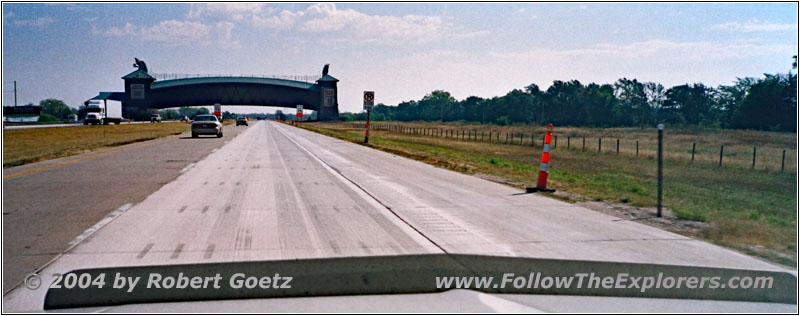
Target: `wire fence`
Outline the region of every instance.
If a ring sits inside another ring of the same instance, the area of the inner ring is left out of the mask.
[[[723,140],[716,144],[703,141],[686,141],[686,135],[667,135],[665,139],[665,159],[678,160],[693,164],[699,163],[710,164],[720,167],[733,167],[785,172],[797,171],[796,146],[784,148],[779,144],[750,145]],[[545,132],[526,133],[521,131],[485,130],[476,128],[468,129],[449,126],[435,127],[391,123],[373,122],[370,130],[407,134],[422,137],[444,138],[462,141],[491,142],[491,143],[521,146],[542,146]],[[657,152],[657,143],[654,137],[649,139],[611,136],[605,135],[578,135],[574,131],[567,133],[553,133],[552,149],[563,149],[640,158],[641,159],[655,159]],[[364,128],[363,122],[351,122],[350,128]]]

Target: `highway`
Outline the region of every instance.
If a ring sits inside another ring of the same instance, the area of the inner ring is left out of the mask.
[[[151,168],[160,168],[186,154],[158,184],[149,183],[129,197],[106,190],[100,194],[114,197],[96,223],[83,233],[73,230],[59,233],[75,235],[66,250],[50,249],[53,260],[40,273],[44,275],[81,268],[188,263],[433,253],[454,253],[703,266],[784,271],[783,267],[776,266],[734,251],[630,221],[623,220],[543,196],[444,169],[275,122],[261,120],[248,127],[226,127],[225,138],[187,141],[179,137],[164,139],[159,143],[105,156],[109,164],[120,163],[120,154],[141,161],[151,161]],[[37,309],[29,302],[42,301],[46,288],[33,291],[18,286],[4,295],[5,311]],[[64,176],[49,190],[61,198],[85,199],[81,194],[64,193],[94,180]],[[25,250],[8,248],[10,238],[37,224],[28,217],[4,226],[4,256]],[[6,200],[14,194],[5,178]],[[194,151],[176,145],[180,143],[200,146]],[[58,173],[64,166],[41,171]]]

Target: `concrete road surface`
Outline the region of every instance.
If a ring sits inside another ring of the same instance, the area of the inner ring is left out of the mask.
[[[513,188],[278,123],[262,121],[252,125],[241,134],[147,197],[126,210],[119,211],[80,238],[80,242],[41,271],[42,276],[80,268],[327,257],[435,253],[458,253],[686,265],[771,270],[785,269],[733,251],[633,222],[623,220],[535,194],[525,194]],[[5,311],[37,309],[29,302],[41,302],[46,289],[33,291],[18,287],[4,296]]]
[[[192,139],[188,133],[68,157],[3,169],[3,291],[7,290],[22,281],[25,275],[46,263],[65,250],[75,238],[116,209],[128,207],[143,200],[149,195],[176,178],[183,171],[232,139],[247,127],[225,126],[225,137]]]

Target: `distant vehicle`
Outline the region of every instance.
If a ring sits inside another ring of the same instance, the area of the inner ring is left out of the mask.
[[[223,136],[222,124],[216,116],[212,115],[198,115],[194,120],[191,125],[191,129],[192,137],[195,138],[201,135],[215,135],[219,138]]]
[[[122,105],[120,101],[111,100],[105,99],[107,100],[89,100],[86,105],[86,111],[87,113],[84,119],[84,125],[90,125],[102,124],[106,125],[110,123],[120,124],[122,120]]]
[[[77,123],[78,121],[78,116],[75,114],[69,114],[67,118],[67,122],[72,123]]]
[[[243,116],[241,116],[237,118],[236,122],[236,126],[242,125],[249,126],[248,123],[247,118]]]
[[[153,114],[150,119],[151,123],[157,122],[160,123],[162,122],[162,120],[159,114]]]
[[[190,120],[188,116],[183,116],[180,121],[183,122],[190,122]]]

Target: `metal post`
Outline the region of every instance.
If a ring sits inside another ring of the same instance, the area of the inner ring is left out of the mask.
[[[659,123],[658,128],[658,165],[657,204],[657,217],[662,217],[662,195],[663,161],[663,131],[664,125]]]
[[[754,168],[755,167],[756,159],[756,146],[754,146],[753,149],[753,157],[752,164],[751,168]]]
[[[364,143],[368,143],[369,139],[369,131],[370,115],[370,111],[368,108],[367,113],[367,119],[366,126]]]
[[[568,135],[567,143],[567,147],[569,150],[570,146],[570,142],[571,136]]]
[[[784,170],[785,164],[786,150],[783,150],[782,159],[781,168],[781,172],[785,171]]]
[[[619,154],[619,147],[620,141],[621,140],[617,139],[616,144],[616,154]]]
[[[17,94],[16,81],[14,81],[14,106],[17,107]]]
[[[585,151],[585,137],[586,136],[582,137],[582,151]]]
[[[598,139],[598,153],[602,152],[601,151],[602,142],[601,140],[603,139],[599,138]]]
[[[554,139],[554,146],[552,147],[556,148],[557,146],[557,135],[553,135]]]
[[[638,157],[639,153],[639,142],[637,139],[636,144],[636,157]]]
[[[691,159],[692,163],[694,161],[695,153],[696,143],[693,143],[692,152]]]
[[[531,138],[531,146],[535,146],[535,135],[536,134],[532,133]]]
[[[723,157],[724,145],[721,145],[719,159],[719,167],[723,166],[722,165]]]

